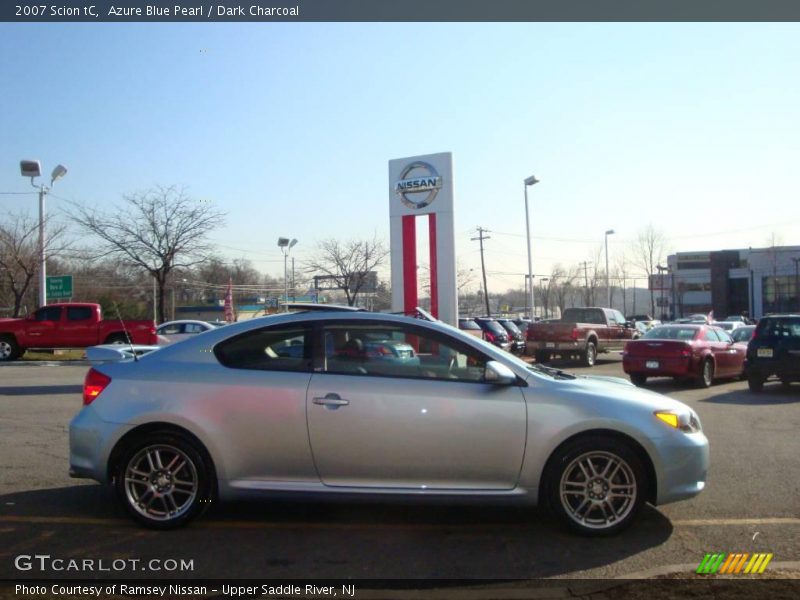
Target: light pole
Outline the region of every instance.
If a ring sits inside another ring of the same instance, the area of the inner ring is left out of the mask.
[[[284,307],[285,311],[288,311],[288,257],[289,252],[293,246],[297,244],[298,240],[294,239],[289,240],[289,238],[280,237],[278,240],[278,245],[282,250],[284,257]]]
[[[544,277],[540,279],[541,293],[540,295],[542,299],[542,304],[544,312],[544,317],[545,319],[549,318],[549,312],[548,308],[549,302],[549,284],[550,278]],[[545,288],[544,283],[548,283],[546,290]]]
[[[660,277],[661,296],[661,300],[660,304],[661,312],[662,314],[658,316],[664,317],[665,313],[664,302],[664,272],[668,271],[668,267],[660,266],[662,265],[657,265],[656,268],[659,273]],[[662,319],[662,320],[666,321],[666,318]]]
[[[532,175],[524,180],[525,209],[526,219],[527,246],[528,262],[529,296],[528,303],[530,307],[530,317],[532,321],[534,320],[535,306],[533,283],[532,257],[531,250],[531,239],[529,213],[528,191],[528,187],[540,182],[536,177]]]
[[[46,193],[51,189],[42,184],[38,186],[33,182],[34,178],[41,176],[41,166],[39,160],[22,160],[20,163],[20,171],[22,176],[31,178],[31,185],[38,188],[39,192],[39,257],[40,261],[39,278],[39,307],[46,306],[47,302],[46,281],[46,248],[45,225],[45,199]],[[51,176],[51,187],[57,179],[61,178],[67,173],[67,169],[62,165],[58,164],[53,170]]]
[[[611,309],[611,293],[609,279],[609,268],[608,245],[608,236],[613,234],[616,232],[612,229],[608,229],[610,230],[605,231],[605,249],[606,277],[607,299],[607,307]]]

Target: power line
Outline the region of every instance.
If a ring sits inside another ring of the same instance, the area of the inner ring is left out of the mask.
[[[478,238],[471,238],[472,241],[478,240],[480,244],[481,262],[484,292],[484,296],[487,316],[491,316],[489,304],[489,294],[487,284],[486,272],[484,258],[484,248],[483,243],[485,239],[491,239],[483,234],[488,231],[479,226],[477,228],[478,234]]]

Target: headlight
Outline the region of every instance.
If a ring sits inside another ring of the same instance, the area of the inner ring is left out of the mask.
[[[655,416],[664,423],[671,427],[675,428],[687,433],[696,433],[701,431],[701,425],[696,415],[692,412],[660,411],[655,411]]]

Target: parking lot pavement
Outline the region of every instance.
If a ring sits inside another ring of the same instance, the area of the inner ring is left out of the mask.
[[[800,536],[800,441],[796,433],[800,424],[800,385],[787,391],[777,386],[767,386],[763,395],[751,396],[743,382],[724,382],[704,391],[664,380],[653,380],[651,389],[684,401],[698,411],[712,448],[712,466],[706,491],[691,501],[645,510],[642,519],[629,530],[611,539],[587,540],[564,532],[542,511],[512,506],[362,502],[279,501],[215,505],[206,517],[182,530],[160,533],[142,529],[133,524],[114,501],[110,489],[67,477],[67,425],[81,405],[80,392],[86,366],[43,368],[7,366],[0,371],[0,450],[8,467],[0,470],[0,577],[21,577],[13,558],[23,553],[85,558],[182,558],[193,561],[194,572],[156,573],[160,577],[478,578],[507,579],[546,577],[616,577],[664,565],[700,562],[706,552],[772,552],[776,562],[800,560],[796,541]],[[554,363],[579,373],[622,376],[620,358],[602,355],[595,369],[579,368],[569,363]],[[25,577],[81,577],[81,573],[25,572]],[[152,577],[152,572],[130,571],[113,575]]]

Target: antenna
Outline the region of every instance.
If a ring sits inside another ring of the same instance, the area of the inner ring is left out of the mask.
[[[138,357],[136,353],[130,336],[127,331],[125,324],[121,316],[116,300],[113,304],[116,314],[130,347],[131,353],[135,362],[138,362]]]

